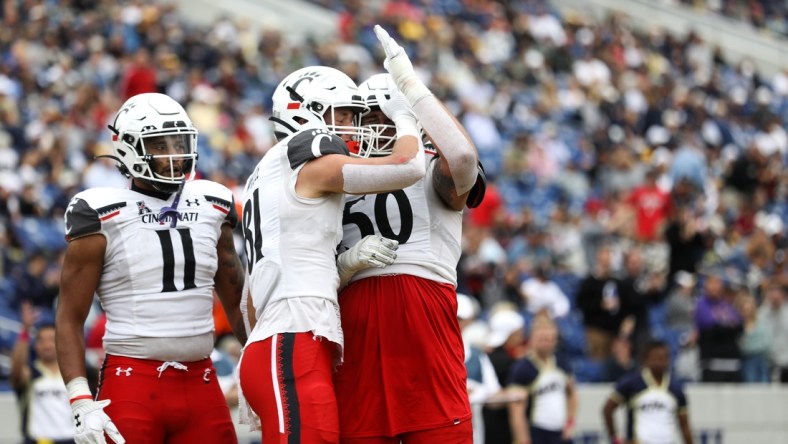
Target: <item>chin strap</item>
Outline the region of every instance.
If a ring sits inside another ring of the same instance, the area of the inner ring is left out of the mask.
[[[179,212],[177,208],[179,203],[179,200],[183,190],[186,180],[184,179],[180,184],[177,192],[173,201],[172,206],[168,207],[164,207],[160,210],[159,215],[159,220],[161,226],[168,220],[170,221],[170,228],[175,228],[177,224]]]

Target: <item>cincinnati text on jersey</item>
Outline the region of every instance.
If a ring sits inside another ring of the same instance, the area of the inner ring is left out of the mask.
[[[195,222],[198,220],[199,212],[179,212],[177,215],[179,221],[182,222],[186,221],[191,222]],[[160,223],[159,214],[153,213],[145,213],[140,216],[142,222],[147,224],[152,223]]]

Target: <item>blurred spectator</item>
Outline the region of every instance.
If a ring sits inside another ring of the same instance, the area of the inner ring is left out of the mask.
[[[472,421],[473,425],[473,444],[484,444],[485,426],[482,414],[482,406],[488,399],[501,391],[501,386],[489,357],[482,349],[465,341],[465,363],[467,374],[467,383],[468,395],[473,415]],[[478,315],[480,308],[477,302],[468,295],[457,293],[458,310],[457,315],[460,328],[463,332],[472,324]]]
[[[40,312],[28,302],[22,302],[20,309],[22,329],[12,352],[10,383],[17,395],[20,409],[21,431],[26,443],[34,443],[47,442],[55,444],[74,443],[72,438],[74,433],[67,390],[61,376],[57,361],[55,345],[55,329],[53,323],[38,323]],[[29,344],[33,330],[35,336],[33,345]],[[31,359],[31,347],[35,353]]]
[[[487,352],[499,381],[508,381],[510,370],[515,361],[524,355],[525,345],[524,329],[525,323],[523,317],[508,304],[500,304],[493,308],[489,321],[490,331],[487,344],[489,348]],[[508,411],[506,403],[484,405],[483,414],[485,426],[485,443],[507,443],[512,442]]]
[[[685,271],[678,271],[674,277],[675,284],[666,299],[666,313],[667,327],[674,330],[684,333],[690,332],[694,327],[694,315],[697,302],[694,297],[694,292],[696,280],[693,274]]]
[[[675,282],[665,301],[665,318],[669,336],[678,338],[678,350],[673,350],[676,354],[674,364],[674,372],[677,378],[684,381],[699,381],[701,373],[697,340],[698,335],[695,326],[695,310],[698,302],[695,296],[696,279],[694,275],[685,271],[678,271],[675,276]]]
[[[680,429],[684,444],[689,444],[693,442],[688,416],[688,401],[682,385],[671,379],[670,370],[670,352],[667,343],[653,340],[645,345],[641,363],[642,371],[629,373],[617,381],[614,391],[606,402],[603,408],[603,415],[607,432],[612,442],[622,442],[617,433],[613,413],[622,404],[626,406],[627,411],[626,442],[646,442],[652,440],[659,442],[675,442],[675,430]]]
[[[679,271],[685,271],[691,273],[695,273],[703,254],[705,245],[704,232],[704,224],[695,209],[684,206],[677,209],[676,217],[671,221],[666,229],[665,236],[670,250],[668,280],[674,279],[675,274]]]
[[[565,442],[572,439],[575,428],[575,417],[577,410],[577,397],[574,378],[568,363],[555,355],[558,338],[558,330],[554,322],[547,316],[540,314],[535,318],[530,331],[530,351],[528,356],[520,359],[512,366],[506,390],[513,395],[521,394],[526,400],[513,402],[508,406],[514,442],[554,443]]]
[[[628,198],[629,205],[632,205],[635,211],[636,224],[635,235],[637,240],[644,242],[648,242],[656,240],[661,234],[664,228],[663,225],[669,213],[670,200],[668,193],[660,189],[657,184],[657,170],[651,169],[646,172],[645,182],[641,185],[634,188]]]
[[[526,309],[531,313],[535,315],[545,313],[552,319],[565,316],[569,313],[570,308],[568,298],[558,286],[550,280],[553,273],[553,266],[546,262],[541,262],[534,268],[534,276],[524,281],[520,288],[521,295],[525,303]]]
[[[20,275],[16,280],[17,284],[16,291],[17,296],[14,300],[10,302],[10,308],[18,310],[23,302],[27,302],[36,307],[44,309],[51,312],[54,307],[54,302],[59,290],[59,276],[54,267],[51,267],[44,252],[36,252],[31,255],[25,268],[20,271]]]
[[[637,246],[627,249],[624,258],[624,274],[618,283],[620,294],[627,312],[626,325],[622,325],[623,332],[632,342],[635,354],[639,354],[641,345],[652,336],[649,323],[649,312],[654,304],[660,303],[663,296],[663,280],[659,274],[650,271],[645,268],[642,250]]]
[[[765,320],[759,316],[755,298],[745,292],[739,295],[736,302],[743,321],[744,332],[741,338],[742,370],[742,380],[746,383],[770,383],[769,357],[772,346],[771,332]]]
[[[695,313],[695,323],[698,334],[698,341],[703,375],[702,382],[741,382],[741,354],[739,346],[739,339],[743,330],[741,315],[736,310],[733,304],[726,299],[726,287],[723,269],[714,269],[705,275],[705,280],[701,297],[698,302]]]
[[[238,384],[237,365],[239,361],[241,352],[241,345],[231,333],[220,338],[210,356],[212,361],[221,390],[229,407],[233,408],[238,406]]]
[[[611,251],[610,246],[602,246],[597,252],[593,270],[581,283],[577,293],[577,304],[583,315],[589,358],[600,361],[610,356],[613,339],[619,334],[623,321],[629,312],[620,294],[618,281],[612,276]]]
[[[134,53],[131,61],[125,72],[120,80],[120,98],[123,101],[138,94],[145,93],[158,92],[157,85],[157,72],[151,63],[149,51],[145,48],[140,48]]]
[[[613,382],[618,380],[625,375],[633,370],[636,366],[631,341],[623,338],[615,338],[611,348],[611,355],[604,362],[602,372],[602,382]]]
[[[788,383],[788,303],[785,299],[785,291],[784,287],[774,284],[770,284],[766,290],[764,301],[758,312],[758,317],[763,320],[768,327],[773,341],[773,346],[771,352],[771,363],[775,371],[778,373],[780,382],[784,383]]]

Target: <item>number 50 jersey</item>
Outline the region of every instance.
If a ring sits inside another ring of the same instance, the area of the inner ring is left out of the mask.
[[[222,185],[210,181],[198,180],[185,183],[179,203],[177,227],[170,228],[170,222],[160,223],[159,214],[161,209],[172,205],[174,194],[164,199],[130,189],[95,188],[78,193],[71,201],[65,215],[66,237],[68,241],[88,235],[102,234],[107,240],[102,273],[97,292],[107,316],[105,342],[140,337],[180,337],[210,333],[213,329],[212,309],[214,278],[218,266],[217,245],[223,222],[236,226],[237,216],[231,191]]]
[[[395,263],[384,268],[369,268],[354,274],[351,282],[370,276],[396,274],[407,274],[457,286],[456,268],[461,252],[462,212],[448,208],[432,186],[433,160],[437,160],[434,153],[428,150],[426,154],[427,172],[424,178],[415,184],[402,190],[384,193],[359,196],[347,195],[343,215],[343,237],[338,252],[346,251],[365,236],[375,234],[399,241]]]

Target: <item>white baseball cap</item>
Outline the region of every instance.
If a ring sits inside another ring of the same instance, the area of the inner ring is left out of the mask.
[[[524,319],[518,312],[510,310],[501,310],[492,315],[489,321],[491,331],[487,341],[487,346],[495,348],[501,346],[507,341],[511,334],[524,327],[525,323]]]
[[[457,316],[459,319],[466,320],[470,320],[475,318],[478,316],[479,310],[478,302],[477,302],[471,297],[465,294],[457,293],[457,304],[458,302]]]

